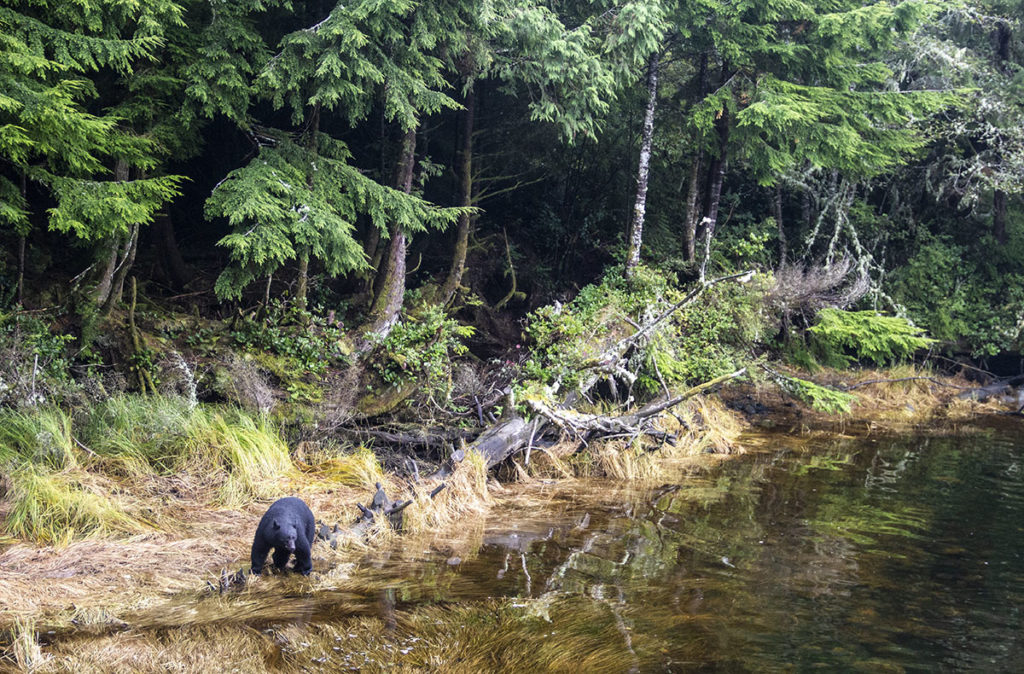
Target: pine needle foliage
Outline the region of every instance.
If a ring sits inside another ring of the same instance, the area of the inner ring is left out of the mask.
[[[924,335],[924,330],[909,323],[905,318],[884,316],[872,311],[846,311],[835,309],[825,309],[818,313],[817,324],[809,329],[815,352],[821,355],[824,364],[832,366],[845,367],[856,361],[868,361],[881,365],[910,358],[915,351],[928,348],[936,341]]]
[[[229,250],[232,263],[218,278],[215,290],[221,298],[238,297],[246,286],[260,276],[271,273],[296,258],[300,247],[307,249],[312,257],[321,261],[327,273],[333,276],[366,268],[367,262],[361,245],[354,237],[356,218],[364,215],[384,233],[392,222],[412,233],[435,227],[441,229],[456,220],[465,209],[437,207],[419,197],[382,185],[363,174],[349,163],[350,156],[345,144],[319,133],[317,151],[297,143],[285,132],[270,130],[263,133],[269,142],[249,164],[231,172],[214,191],[206,204],[207,217],[226,217],[234,231],[219,242]]]
[[[803,379],[792,377],[786,377],[780,381],[780,387],[788,394],[810,406],[815,410],[829,414],[848,414],[852,405],[857,399],[855,395],[825,387]]]
[[[181,6],[168,0],[131,3],[88,1],[70,3],[28,0],[5,3],[0,9],[0,165],[7,169],[0,176],[0,224],[13,225],[21,235],[28,232],[30,221],[24,186],[16,184],[14,175],[47,186],[57,204],[48,210],[51,227],[87,239],[101,238],[112,232],[125,233],[133,226],[150,222],[154,212],[177,192],[178,177],[141,178],[132,182],[106,183],[115,159],[144,170],[154,166],[157,148],[153,140],[128,133],[118,115],[91,113],[89,104],[99,96],[95,83],[86,76],[103,71],[127,76],[140,60],[150,58],[162,42],[160,27],[180,22]]]

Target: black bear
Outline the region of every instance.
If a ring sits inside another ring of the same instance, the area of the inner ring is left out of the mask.
[[[311,549],[315,533],[315,518],[308,506],[301,499],[294,497],[285,497],[272,504],[263,516],[256,531],[251,552],[251,573],[261,574],[269,549],[274,548],[273,559],[275,567],[280,570],[284,569],[291,555],[295,555],[295,570],[307,576],[312,570]]]

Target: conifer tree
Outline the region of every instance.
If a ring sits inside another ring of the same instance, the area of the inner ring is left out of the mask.
[[[443,92],[442,60],[434,53],[441,19],[438,6],[421,7],[405,1],[386,5],[368,1],[336,4],[325,16],[310,17],[314,23],[285,35],[278,50],[258,76],[257,87],[276,107],[289,109],[296,132],[262,129],[260,154],[246,166],[236,170],[213,193],[207,207],[208,214],[227,216],[236,231],[220,242],[231,250],[232,264],[217,281],[217,292],[223,297],[237,296],[256,276],[272,273],[289,261],[299,261],[297,302],[303,306],[309,258],[319,260],[330,275],[367,267],[366,256],[352,234],[357,216],[366,216],[372,226],[391,236],[392,256],[404,259],[404,237],[409,233],[446,225],[458,217],[459,210],[438,208],[403,189],[382,186],[349,165],[350,155],[344,145],[320,130],[327,115],[354,125],[365,117],[379,100],[386,118],[413,135],[421,116],[458,105]],[[378,327],[385,331],[398,315],[392,301]],[[399,305],[404,288],[404,269],[391,272],[401,286],[397,294]],[[399,161],[412,166],[410,143]]]
[[[47,189],[55,203],[46,213],[50,228],[93,242],[131,235],[141,225],[151,221],[156,210],[175,194],[180,177],[171,175],[129,179],[128,168],[146,170],[154,166],[157,146],[152,139],[132,134],[117,114],[94,114],[85,107],[98,93],[89,74],[104,68],[124,75],[160,45],[159,27],[179,20],[180,6],[168,0],[151,0],[135,3],[117,3],[98,0],[76,3],[36,1],[10,1],[0,8],[0,224],[13,227],[19,238],[18,302],[23,298],[24,240],[29,232],[34,210],[28,199],[28,182],[35,182]]]

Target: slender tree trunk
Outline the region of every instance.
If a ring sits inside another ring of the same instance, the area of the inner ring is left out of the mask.
[[[628,249],[625,270],[625,277],[630,278],[639,262],[645,216],[650,162],[654,128],[654,120],[657,98],[659,55],[655,53],[650,56],[648,67],[647,84],[648,100],[645,110],[637,177],[637,189],[633,213],[628,236]]]
[[[684,225],[684,236],[685,258],[687,262],[693,262],[696,257],[695,247],[697,226],[701,209],[699,184],[703,160],[703,149],[700,149],[694,159],[692,164],[688,181],[688,188],[686,206],[686,213]]]
[[[1006,224],[1007,224],[1007,195],[1005,191],[1001,190],[995,190],[993,197],[993,233],[997,241],[1001,245],[1006,245],[1009,240]]]
[[[183,288],[190,279],[185,263],[177,243],[172,219],[168,213],[159,213],[154,218],[153,227],[161,263],[171,287],[176,290]]]
[[[696,252],[697,230],[703,209],[702,194],[700,188],[702,172],[704,168],[704,146],[699,146],[690,171],[687,199],[686,219],[684,225],[684,235],[685,257],[687,262],[694,262],[696,258]],[[698,100],[702,102],[708,91],[708,52],[703,52],[700,57],[698,76]]]
[[[405,233],[397,223],[391,226],[386,265],[386,273],[370,313],[371,319],[370,332],[386,335],[395,324],[402,306],[405,284],[407,238]],[[398,187],[407,194],[411,194],[415,160],[416,128],[407,130],[404,138],[398,171]]]
[[[308,246],[304,245],[298,248],[298,265],[296,289],[294,298],[295,306],[301,311],[305,311],[307,305],[308,283],[308,275],[310,256],[310,250]],[[311,157],[317,157],[321,104],[316,102],[310,117],[307,132],[307,148]],[[307,170],[307,187],[312,191],[315,174],[311,165]]]
[[[134,224],[130,232],[129,236],[124,246],[114,273],[109,293],[102,307],[103,313],[110,313],[123,297],[124,282],[134,263],[137,247],[139,231],[139,224]]]
[[[783,225],[782,210],[782,195],[780,186],[776,184],[773,195],[773,216],[776,222],[779,242],[779,261],[778,268],[783,268],[787,265],[788,247],[788,243]]]
[[[472,190],[473,186],[472,173],[472,139],[474,130],[475,104],[474,89],[470,88],[466,95],[460,165],[460,205],[467,207],[472,206]],[[457,225],[455,249],[450,269],[441,291],[440,299],[443,304],[447,304],[452,300],[460,285],[464,273],[470,232],[473,219],[469,213],[462,213],[459,218]]]
[[[729,131],[728,109],[726,107],[717,121],[716,125],[719,138],[719,153],[712,165],[712,169],[709,174],[709,180],[705,215],[706,225],[710,228],[713,235],[717,220],[720,202],[721,191],[728,163],[727,146]]]
[[[724,108],[715,125],[719,136],[719,152],[709,170],[705,213],[701,226],[705,248],[700,270],[700,280],[704,281],[710,254],[710,243],[714,236],[717,223],[721,192],[728,163],[728,142],[729,128],[728,109]]]
[[[115,238],[112,242],[104,269],[101,275],[94,294],[94,299],[97,306],[105,306],[111,290],[115,271],[117,267],[118,256],[121,244],[119,239]]]
[[[299,310],[304,311],[307,305],[308,283],[309,253],[309,248],[304,246],[299,250],[298,268],[296,290],[294,299],[295,305]]]
[[[110,252],[106,258],[106,263],[96,285],[95,297],[96,305],[100,307],[105,311],[109,311],[114,304],[111,300],[111,294],[116,288],[115,282],[119,271],[127,258],[128,247],[122,252],[121,248],[123,244],[120,237],[116,237],[109,242]],[[124,181],[128,179],[128,163],[120,158],[114,166],[114,179]],[[129,232],[127,246],[131,246],[131,236]],[[116,301],[122,299],[119,294]],[[120,280],[124,282],[123,275]]]
[[[17,283],[17,295],[16,302],[18,306],[23,306],[24,294],[23,296],[24,286],[25,258],[26,248],[26,234],[20,234],[18,238],[18,260]],[[20,191],[23,203],[27,204],[27,175],[22,171],[20,178]]]

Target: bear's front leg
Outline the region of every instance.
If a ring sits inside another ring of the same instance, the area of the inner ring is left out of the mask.
[[[291,553],[287,548],[280,547],[282,548],[275,548],[273,555],[273,563],[276,568],[281,571],[285,570],[288,561]]]
[[[257,575],[261,574],[269,549],[269,548],[258,534],[252,546],[251,555],[251,573]]]
[[[309,575],[312,569],[311,550],[311,544],[304,541],[297,541],[295,552],[295,570],[305,576]]]

